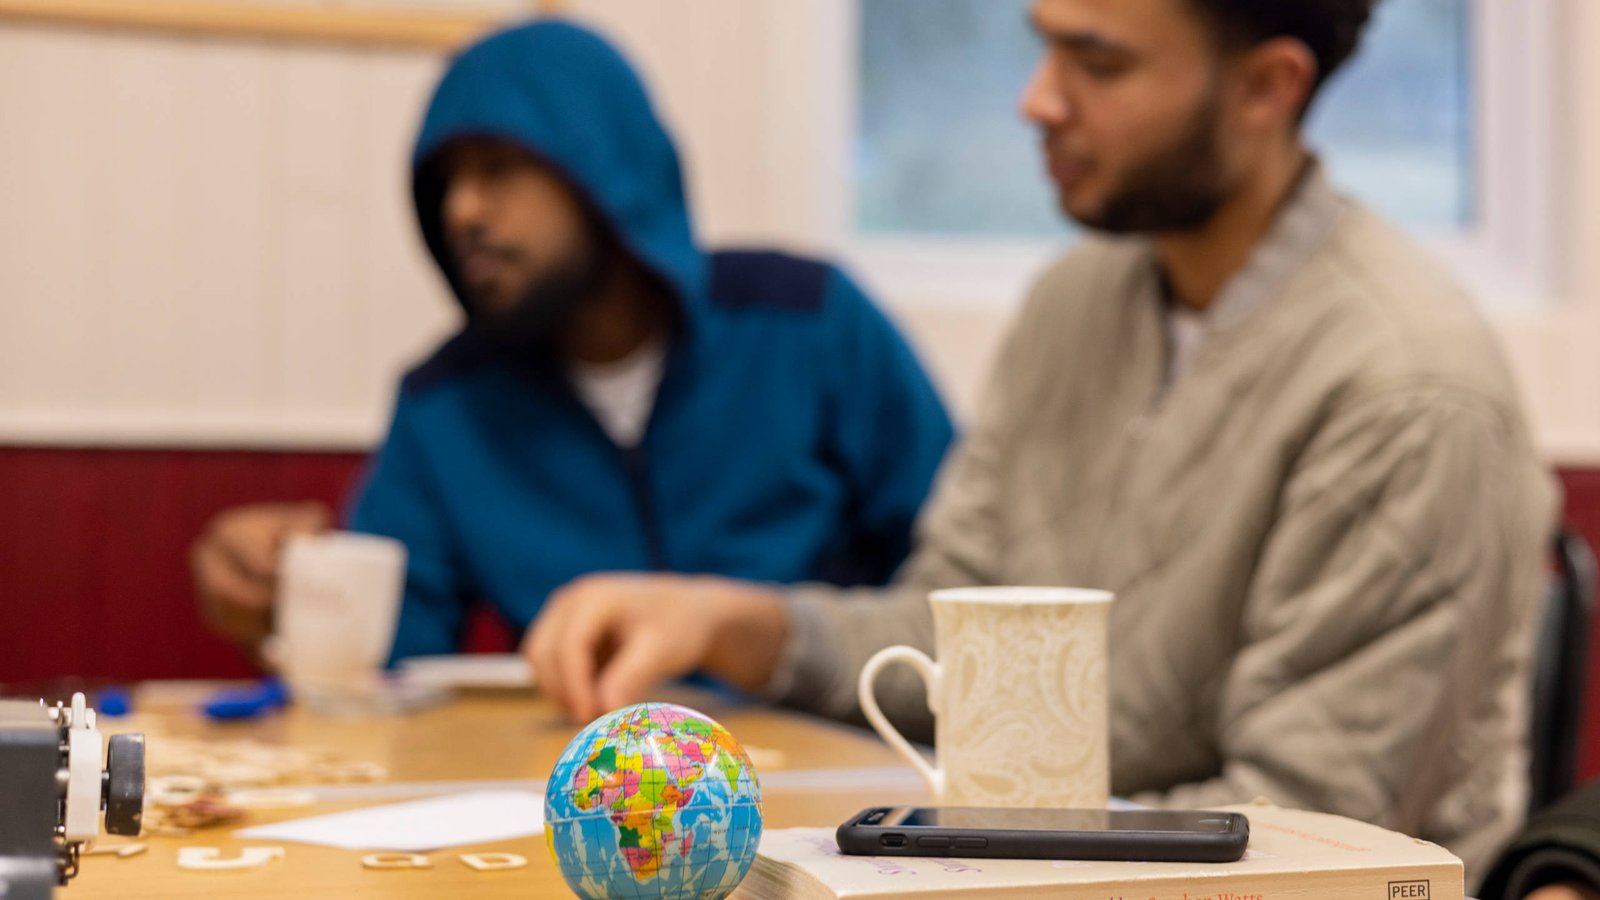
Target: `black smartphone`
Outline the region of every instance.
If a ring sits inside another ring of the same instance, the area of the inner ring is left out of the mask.
[[[1249,820],[1240,813],[1179,810],[1118,810],[887,806],[867,808],[837,828],[837,842],[842,853],[860,855],[1111,860],[1116,861],[1229,862],[1242,858],[1249,840]]]

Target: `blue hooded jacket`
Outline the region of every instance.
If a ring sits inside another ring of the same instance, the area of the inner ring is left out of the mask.
[[[769,252],[702,253],[692,237],[677,153],[631,66],[600,37],[572,24],[546,20],[493,34],[456,57],[436,89],[413,154],[414,194],[423,237],[449,281],[456,283],[439,219],[444,186],[428,161],[451,139],[480,135],[512,140],[546,162],[582,194],[627,251],[668,287],[680,310],[654,406],[638,447],[616,446],[575,392],[558,359],[515,360],[487,351],[465,330],[403,379],[386,442],[371,465],[350,516],[352,529],[398,537],[409,551],[406,591],[391,659],[455,651],[471,601],[485,599],[517,630],[525,630],[552,591],[584,573],[626,571],[708,573],[767,582],[883,583],[909,551],[911,525],[953,432],[936,392],[901,336],[848,278],[827,264]]]

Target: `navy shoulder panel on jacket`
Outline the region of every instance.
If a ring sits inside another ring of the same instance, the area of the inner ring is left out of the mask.
[[[767,309],[801,311],[818,311],[822,307],[828,278],[833,269],[830,265],[819,261],[766,250],[717,251],[711,258],[711,299],[716,306],[732,309]]]
[[[401,393],[413,395],[424,392],[456,376],[467,374],[477,368],[490,357],[487,351],[478,340],[464,331],[456,334],[440,347],[427,359],[406,373],[401,382]]]

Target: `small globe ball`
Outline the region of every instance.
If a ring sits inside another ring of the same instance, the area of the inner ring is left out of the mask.
[[[566,747],[547,782],[545,810],[547,843],[568,885],[582,898],[649,898],[657,900],[722,900],[740,883],[754,860],[762,829],[760,786],[750,759],[736,739],[716,721],[686,706],[645,702],[607,713],[585,727]]]

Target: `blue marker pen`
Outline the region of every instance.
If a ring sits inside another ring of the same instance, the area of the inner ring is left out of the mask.
[[[277,678],[268,678],[250,687],[225,689],[212,695],[201,707],[203,713],[209,718],[216,720],[231,720],[255,718],[286,705],[288,700],[286,689]]]

